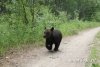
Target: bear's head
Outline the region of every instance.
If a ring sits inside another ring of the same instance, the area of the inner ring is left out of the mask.
[[[54,28],[53,26],[51,29],[47,29],[45,26],[44,35],[43,37],[46,38],[50,38],[52,35]]]

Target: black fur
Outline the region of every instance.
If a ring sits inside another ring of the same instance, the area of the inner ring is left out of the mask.
[[[44,36],[45,39],[46,37],[46,44],[45,44],[47,49],[50,50],[52,50],[52,45],[55,44],[55,46],[54,51],[58,51],[58,49],[60,45],[60,43],[62,39],[62,34],[59,30],[55,30],[53,27],[50,29],[45,29]]]

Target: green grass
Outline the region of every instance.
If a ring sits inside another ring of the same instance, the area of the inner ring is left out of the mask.
[[[80,31],[84,30],[85,29],[92,28],[100,25],[99,24],[99,23],[92,22],[88,22],[76,21],[71,21],[71,23],[69,23],[61,24],[59,28],[60,28],[60,29],[63,33],[63,35],[69,35],[67,36],[71,35],[76,34]]]
[[[91,50],[89,60],[95,59],[94,60],[94,61],[90,63],[89,63],[87,67],[100,67],[100,33],[98,33],[95,39],[93,45],[92,43],[93,47],[92,45]]]

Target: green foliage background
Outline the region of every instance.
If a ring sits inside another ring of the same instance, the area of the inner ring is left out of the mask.
[[[95,27],[99,26],[100,25],[99,20],[100,22],[100,1],[98,0],[0,0],[0,54],[2,55],[9,49],[14,47],[15,49],[23,44],[31,44],[41,42],[43,41],[43,35],[44,27],[52,28],[50,27],[54,26],[57,29],[62,30],[60,31],[64,34],[63,35],[67,36],[75,34],[77,34],[79,30],[80,31],[84,29]]]

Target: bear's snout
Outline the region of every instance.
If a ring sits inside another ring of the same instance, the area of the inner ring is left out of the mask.
[[[45,34],[43,37],[44,38],[46,38]]]

